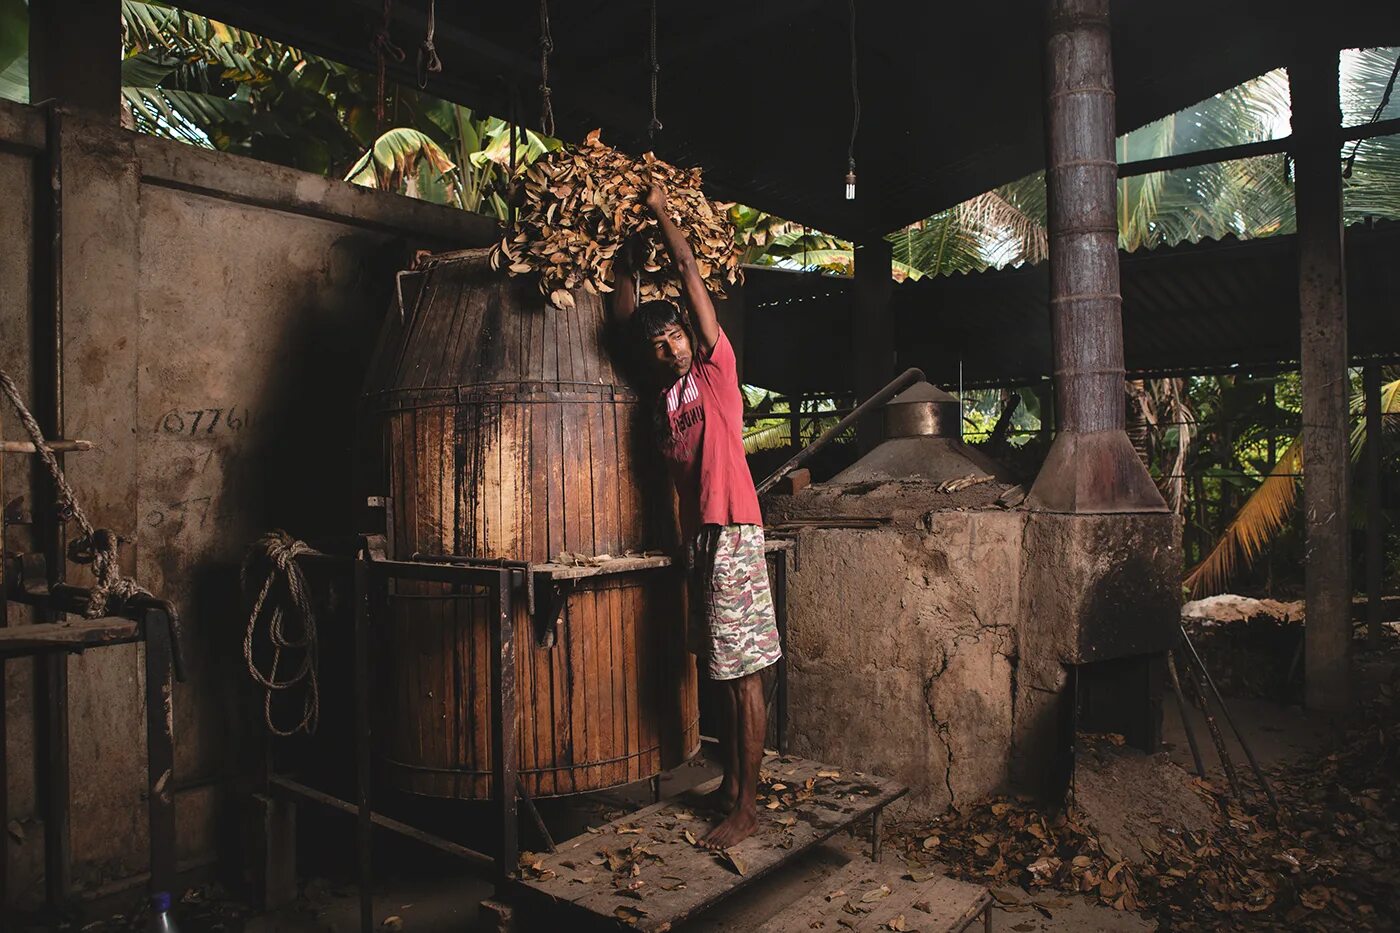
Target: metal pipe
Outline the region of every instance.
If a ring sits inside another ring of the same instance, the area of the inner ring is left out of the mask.
[[[367,560],[358,559],[354,568],[355,590],[354,639],[354,718],[356,773],[356,844],[360,925],[361,933],[371,933],[373,926],[372,862],[371,842],[372,838],[371,780],[370,659],[369,633],[372,593],[378,592],[367,571]]]
[[[761,496],[789,473],[796,469],[867,414],[881,406],[907,387],[926,378],[919,368],[909,368],[853,410],[809,445],[803,448],[758,485],[757,492]]]
[[[1254,774],[1259,781],[1270,803],[1275,811],[1279,810],[1280,806],[1258,762],[1238,725],[1234,721],[1218,689],[1183,626],[1182,631],[1183,640],[1199,670],[1243,750]]]
[[[46,141],[47,157],[46,185],[49,249],[35,252],[47,259],[47,308],[36,310],[35,340],[37,353],[35,381],[48,389],[37,393],[47,410],[39,416],[48,421],[46,433],[58,438],[65,435],[63,325],[63,145],[62,112],[54,100],[47,107]],[[42,710],[43,763],[46,901],[50,907],[60,907],[68,897],[71,886],[71,865],[68,681],[67,656],[58,653],[45,659],[42,665],[44,703]],[[65,580],[65,525],[55,508],[50,519],[40,523],[51,582]],[[56,491],[44,472],[35,470],[34,479],[38,489],[36,501],[53,502]],[[42,613],[41,621],[61,621],[57,614]],[[61,469],[64,454],[55,454]]]
[[[371,821],[374,826],[416,841],[462,860],[483,872],[494,871],[496,862],[493,857],[437,836],[379,813],[371,812]],[[271,775],[268,780],[269,788],[280,795],[307,800],[350,815],[358,814],[358,805],[341,799],[281,775]]]
[[[1189,720],[1187,706],[1173,655],[1169,650],[1167,654],[1167,667],[1181,718],[1184,731],[1186,735],[1198,777],[1205,779],[1206,775],[1203,760],[1195,734],[1194,729]]]
[[[546,845],[549,853],[557,853],[557,848],[554,840],[537,808],[535,803],[527,791],[522,779],[517,772],[516,783],[516,791],[527,812]],[[653,778],[654,788],[659,786],[659,778]]]

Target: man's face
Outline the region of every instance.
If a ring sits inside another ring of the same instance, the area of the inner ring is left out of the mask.
[[[655,358],[660,366],[669,374],[676,379],[683,377],[689,372],[692,364],[692,346],[686,333],[679,325],[671,324],[661,333],[652,338],[652,346]]]

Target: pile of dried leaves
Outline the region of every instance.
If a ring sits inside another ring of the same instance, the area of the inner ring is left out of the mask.
[[[728,213],[730,205],[710,202],[701,191],[701,169],[680,169],[646,153],[639,161],[602,143],[595,129],[580,147],[568,146],[542,156],[524,174],[523,197],[514,231],[509,230],[491,252],[491,266],[515,274],[538,273],[540,289],[558,309],[573,306],[570,290],[580,288],[594,294],[612,292],[613,266],[624,244],[636,237],[641,300],[677,299],[682,292],[654,218],[644,202],[651,179],[665,184],[672,218],[689,239],[699,271],[711,293],[722,293],[724,284],[740,281],[739,255]]]
[[[1091,827],[1072,807],[1055,816],[1022,798],[989,800],[897,836],[914,864],[937,860],[952,876],[989,885],[1004,907],[1051,912],[1037,888],[1088,894],[1119,910],[1145,910],[1169,930],[1388,930],[1400,914],[1400,805],[1395,782],[1400,769],[1400,707],[1390,686],[1365,713],[1357,716],[1334,750],[1275,771],[1269,778],[1283,807],[1276,817],[1259,792],[1243,804],[1228,798],[1207,782],[1196,780],[1192,784],[1216,809],[1215,825],[1197,832],[1160,825],[1156,841],[1144,841],[1145,864],[1132,864],[1110,858]],[[1034,895],[1029,902],[1022,897],[1007,885],[1023,886]]]
[[[1036,808],[1028,798],[995,798],[970,807],[964,814],[953,813],[934,821],[922,838],[913,836],[904,841],[912,863],[933,860],[943,864],[951,876],[992,886],[1019,885],[1031,890],[1045,888],[1091,894],[1118,910],[1138,910],[1138,884],[1133,868],[1123,861],[1112,861],[1103,851],[1095,835],[1071,811],[1052,816]]]

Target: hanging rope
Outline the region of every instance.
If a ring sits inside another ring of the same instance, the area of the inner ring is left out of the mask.
[[[1388,104],[1394,89],[1397,79],[1400,74],[1400,57],[1398,57],[1379,103],[1367,123],[1376,123]],[[1353,168],[1362,139],[1353,140],[1352,150],[1347,159],[1343,174],[1343,178],[1351,178]]]
[[[388,61],[401,62],[405,59],[405,52],[393,43],[390,32],[391,20],[392,0],[384,0],[383,5],[381,22],[371,38],[371,48],[375,55],[377,64],[376,101],[375,109],[377,125],[376,130],[377,134],[381,134],[385,131],[386,115],[386,69]]]
[[[429,0],[428,7],[426,33],[424,39],[420,45],[417,57],[417,68],[418,86],[421,90],[426,88],[429,74],[440,74],[443,69],[442,63],[434,46],[435,24],[435,0]]]
[[[650,99],[651,117],[648,129],[649,139],[654,149],[657,134],[663,127],[658,117],[658,83],[660,68],[657,53],[657,5],[656,0],[651,0],[650,9],[650,33],[649,50],[650,72]]]
[[[541,94],[541,133],[546,136],[553,137],[555,132],[552,108],[551,91],[549,84],[549,57],[554,48],[551,34],[548,7],[548,0],[540,0],[540,63],[541,83],[539,87]]]
[[[265,724],[272,734],[284,737],[303,731],[309,735],[315,733],[319,720],[318,644],[314,614],[308,598],[306,580],[295,558],[313,548],[280,530],[264,535],[250,547],[243,564],[241,578],[245,592],[251,592],[250,579],[260,564],[267,566],[263,581],[253,605],[245,632],[243,650],[249,673],[265,690],[264,710]],[[274,723],[271,700],[276,692],[289,690],[304,682],[306,687],[301,720],[292,729],[282,729]],[[265,675],[254,658],[259,619],[264,617],[266,611],[266,638],[273,648],[270,669]],[[284,651],[301,651],[301,663],[291,675],[279,674]],[[300,632],[294,635],[286,623],[292,612],[300,618]]]
[[[92,589],[85,615],[90,619],[109,615],[109,610],[120,606],[138,595],[151,596],[150,592],[138,584],[134,579],[121,574],[118,556],[118,536],[110,530],[94,528],[78,501],[53,452],[48,446],[38,422],[26,406],[14,381],[5,371],[0,370],[0,387],[30,438],[49,473],[57,491],[56,507],[61,520],[73,520],[77,522],[92,562],[96,584]]]

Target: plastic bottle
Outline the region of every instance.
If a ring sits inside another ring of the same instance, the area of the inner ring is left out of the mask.
[[[147,929],[151,933],[178,933],[178,929],[170,914],[172,899],[169,892],[157,892],[151,896],[151,916]]]

